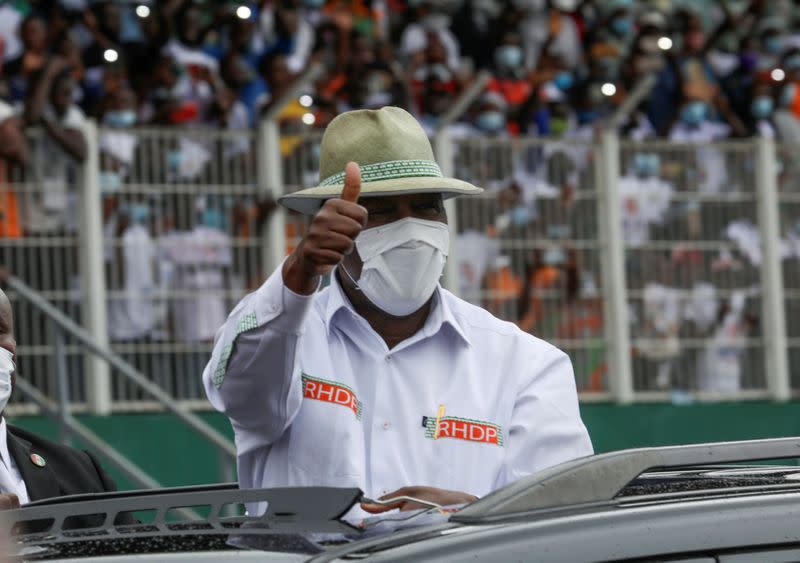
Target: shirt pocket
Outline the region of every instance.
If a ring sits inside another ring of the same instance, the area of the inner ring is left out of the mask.
[[[507,439],[505,427],[486,421],[445,417],[440,423],[440,430],[438,436],[433,435],[433,425],[429,423],[425,433],[433,450],[432,455],[440,469],[434,473],[445,478],[439,486],[450,489],[459,490],[481,496],[491,491],[498,476],[501,472],[506,455]]]
[[[303,375],[303,398],[300,409],[291,426],[288,458],[290,464],[300,469],[318,485],[336,485],[338,478],[359,476],[363,473],[364,461],[364,442],[360,403],[353,392],[345,386],[334,382],[313,379]]]

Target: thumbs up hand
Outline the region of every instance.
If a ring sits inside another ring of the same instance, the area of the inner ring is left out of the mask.
[[[315,291],[319,283],[320,276],[329,273],[348,254],[353,251],[355,239],[367,223],[368,214],[366,209],[357,203],[361,187],[360,169],[355,162],[349,162],[345,170],[345,183],[340,197],[328,199],[314,217],[305,236],[284,264],[283,277],[285,285],[295,293],[309,295]]]

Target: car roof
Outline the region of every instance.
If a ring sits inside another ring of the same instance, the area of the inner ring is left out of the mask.
[[[728,465],[734,463],[796,458],[800,449],[800,438],[777,439],[626,450],[578,459],[531,475],[493,493],[450,515],[442,513],[435,518],[409,520],[412,530],[371,535],[341,519],[363,496],[359,489],[315,487],[239,490],[235,483],[170,489],[96,494],[39,501],[6,513],[0,523],[0,533],[13,533],[25,549],[50,550],[40,554],[43,559],[120,554],[181,552],[205,554],[246,547],[274,554],[289,554],[326,560],[347,553],[378,550],[406,541],[414,543],[452,530],[529,525],[533,522],[556,522],[565,517],[583,519],[586,525],[598,518],[610,519],[619,509],[674,512],[679,505],[691,511],[696,504],[758,496],[768,504],[782,495],[800,499],[800,468],[790,466]],[[266,502],[267,511],[261,516],[227,515],[225,506]],[[114,525],[121,513],[154,512],[153,521],[133,526]],[[70,529],[69,522],[88,515],[100,515],[101,523],[87,529]],[[47,520],[46,531],[25,532],[25,524]],[[178,523],[169,518],[170,514],[179,518]]]

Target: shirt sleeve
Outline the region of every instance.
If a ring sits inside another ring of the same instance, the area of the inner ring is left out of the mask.
[[[521,380],[508,431],[508,450],[504,467],[496,487],[501,487],[531,473],[574,459],[593,454],[593,448],[587,431],[580,417],[577,393],[571,361],[565,353],[551,345],[546,344],[539,349],[528,365],[538,366],[532,374],[528,370],[528,375]]]
[[[230,314],[226,322],[217,332],[211,358],[203,373],[203,381],[207,396],[214,407],[228,416],[236,433],[238,455],[269,445],[277,439],[291,423],[301,403],[301,381],[295,358],[299,338],[314,295],[304,296],[293,293],[283,283],[282,268],[278,268],[257,291],[245,297]]]

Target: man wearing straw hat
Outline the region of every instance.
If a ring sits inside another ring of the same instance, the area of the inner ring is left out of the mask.
[[[202,376],[211,405],[229,416],[237,438],[239,482],[242,488],[285,486],[360,487],[368,497],[386,499],[408,496],[446,505],[468,502],[531,472],[592,453],[591,441],[580,418],[572,365],[565,353],[449,293],[438,285],[450,244],[443,199],[483,191],[465,182],[442,177],[426,135],[415,119],[401,108],[345,112],[330,123],[321,142],[321,185],[284,196],[279,203],[312,217],[308,232],[296,249],[259,289],[241,301],[218,332],[212,356]],[[318,292],[322,276],[332,272],[330,286]],[[388,506],[407,510],[415,504],[400,500]],[[387,507],[364,503],[364,509],[378,513]]]

